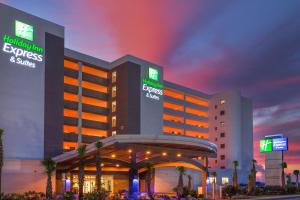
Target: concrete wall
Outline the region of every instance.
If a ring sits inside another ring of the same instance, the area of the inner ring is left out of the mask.
[[[37,67],[33,68],[10,62],[11,55],[1,50],[4,43],[1,39],[0,43],[1,48],[0,53],[0,61],[1,65],[0,72],[0,92],[1,96],[0,101],[0,127],[5,130],[4,137],[4,159],[42,159],[44,156],[44,127],[45,77],[45,63],[47,52],[43,53],[43,62],[35,62]],[[60,26],[10,7],[0,4],[0,34],[2,38],[5,33],[15,38],[14,27],[15,19],[33,26],[34,32],[33,42],[26,42],[35,44],[45,49],[45,32],[63,38],[64,36],[64,28]]]
[[[47,177],[44,172],[44,168],[39,160],[5,160],[4,165],[2,171],[2,192],[7,193],[21,193],[31,191],[41,192],[45,192],[46,186]],[[53,189],[55,184],[55,179],[56,178],[52,177]]]
[[[179,174],[176,168],[177,167],[164,167],[160,168],[155,168],[155,174],[154,183],[155,181],[154,187],[154,191],[160,193],[166,193],[173,192],[173,188],[177,187],[178,182]],[[190,169],[186,168],[186,175],[192,175],[192,188],[197,191],[197,188],[202,185],[201,184],[201,171],[193,170],[195,169]],[[184,186],[188,186],[188,180],[187,176],[184,176]]]
[[[229,92],[224,92],[213,95],[209,103],[209,140],[218,145],[218,157],[215,159],[209,159],[209,166],[223,176],[231,177],[233,170],[233,161],[236,160],[239,162],[238,170],[240,170],[241,175],[239,179],[239,183],[247,183],[249,171],[251,167],[251,163],[253,158],[253,123],[252,104],[251,100],[241,96],[241,94],[237,91],[227,91]],[[221,155],[225,155],[225,159],[221,161]],[[222,110],[226,113],[223,115],[219,114]],[[225,100],[224,104],[219,103],[221,100]],[[225,137],[221,137],[221,133],[225,133]],[[225,144],[225,148],[221,148],[221,144]],[[224,126],[221,126],[221,122],[224,122]]]

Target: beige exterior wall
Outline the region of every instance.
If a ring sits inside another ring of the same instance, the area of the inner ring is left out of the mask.
[[[47,178],[44,172],[44,169],[39,160],[4,160],[4,165],[2,171],[2,191],[5,193],[21,193],[29,191],[45,192]],[[54,190],[55,186],[55,179],[53,176],[52,181]]]

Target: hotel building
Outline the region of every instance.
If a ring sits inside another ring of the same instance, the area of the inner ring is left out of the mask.
[[[206,185],[209,180],[209,172],[216,171],[218,184],[231,183],[234,159],[239,162],[239,181],[246,184],[253,156],[252,135],[252,102],[237,91],[228,91],[210,95],[167,81],[163,79],[163,67],[130,55],[122,57],[112,62],[108,62],[64,47],[64,27],[39,18],[0,3],[0,28],[1,32],[0,71],[0,128],[4,129],[4,162],[2,180],[3,192],[19,192],[31,190],[44,191],[45,176],[40,161],[46,157],[52,157],[57,163],[57,170],[54,178],[57,192],[77,188],[78,155],[76,150],[79,144],[87,144],[84,192],[94,191],[95,185],[95,142],[103,141],[102,156],[102,180],[105,188],[113,192],[124,190],[134,192],[133,180],[138,180],[139,191],[146,191],[145,182],[145,163],[152,162],[155,168],[152,186],[154,192],[170,192],[177,185],[178,175],[175,166],[185,166],[188,174],[193,176],[193,189],[205,192]]]

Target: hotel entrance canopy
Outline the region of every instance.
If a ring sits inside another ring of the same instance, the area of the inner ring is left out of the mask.
[[[183,136],[171,135],[118,135],[110,137],[101,140],[103,146],[101,149],[101,154],[103,170],[107,169],[111,170],[116,167],[125,170],[125,168],[129,169],[131,167],[133,154],[136,159],[135,162],[135,167],[141,168],[147,162],[151,162],[155,165],[167,162],[173,162],[175,161],[184,162],[196,165],[203,169],[205,168],[201,163],[196,161],[197,158],[212,157],[216,157],[217,148],[216,145],[207,140]],[[77,166],[79,158],[76,150],[68,152],[53,158],[57,164],[58,169],[66,172],[75,169]],[[86,147],[85,161],[86,167],[95,167],[95,154],[98,152],[94,142]]]
[[[101,171],[109,173],[120,172],[128,174],[129,185],[128,188],[122,188],[129,190],[129,194],[133,194],[133,180],[141,173],[146,171],[146,164],[150,162],[155,168],[171,166],[182,166],[200,171],[202,175],[202,191],[205,192],[207,175],[208,161],[207,157],[216,157],[217,149],[216,145],[207,140],[184,136],[172,135],[117,135],[100,140],[104,146],[100,149],[101,159]],[[62,185],[57,183],[62,181],[63,174],[74,174],[78,172],[79,158],[77,151],[74,150],[52,158],[57,162],[56,174],[57,186]],[[91,144],[87,145],[84,160],[84,169],[86,174],[95,174],[96,170],[96,157],[98,150],[94,142]]]

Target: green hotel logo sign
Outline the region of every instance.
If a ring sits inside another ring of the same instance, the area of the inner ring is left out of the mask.
[[[272,150],[273,142],[271,138],[267,139],[260,140],[260,152],[272,152]]]
[[[144,78],[142,81],[142,90],[146,92],[145,96],[148,98],[153,99],[159,101],[161,96],[163,95],[163,84],[161,84],[158,82],[159,78],[159,74],[158,69],[156,69],[152,67],[148,67],[148,78]]]
[[[34,38],[33,36],[34,32],[34,30],[33,26],[22,22],[18,20],[15,20],[14,23],[15,32],[15,36],[12,36],[8,34],[3,33],[2,38],[3,44],[2,51],[7,54],[10,55],[9,60],[12,63],[25,66],[31,68],[36,68],[37,63],[39,62],[43,62],[44,58],[44,48],[41,47],[32,42]]]
[[[151,67],[149,67],[148,70],[148,75],[149,79],[151,79],[155,81],[158,81],[159,80],[158,75],[158,70]]]
[[[28,40],[33,41],[33,26],[22,22],[17,20],[15,20],[15,35],[18,37]]]

